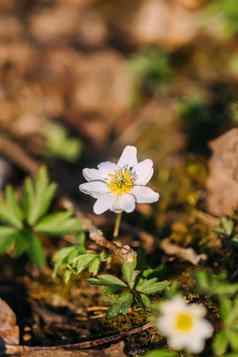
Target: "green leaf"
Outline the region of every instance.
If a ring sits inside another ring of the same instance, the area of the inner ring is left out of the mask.
[[[30,233],[26,231],[18,231],[15,236],[15,255],[16,257],[20,256],[27,251],[28,251],[30,245],[31,233]]]
[[[100,257],[95,257],[89,265],[89,272],[94,275],[97,275],[100,267],[101,262]]]
[[[238,332],[237,332],[230,330],[228,331],[227,332],[227,337],[231,346],[233,351],[238,351]]]
[[[59,212],[51,214],[44,218],[36,225],[35,230],[36,231],[41,233],[45,233],[55,235],[63,235],[78,232],[82,230],[81,224],[78,218],[71,218],[72,212],[64,211],[66,212]]]
[[[160,349],[159,351],[158,349],[156,350],[150,351],[145,354],[144,357],[174,357],[178,356],[176,352],[172,352],[164,349]]]
[[[149,309],[151,306],[151,302],[150,298],[146,295],[144,294],[140,294],[140,296],[142,303],[144,306],[144,307]]]
[[[227,298],[223,298],[221,302],[220,308],[221,316],[224,321],[227,321],[232,310],[232,304],[231,300]]]
[[[45,257],[44,250],[42,244],[42,242],[34,235],[32,235],[31,238],[28,251],[29,257],[33,264],[40,268],[44,266],[45,264]]]
[[[126,314],[128,313],[128,309],[129,309],[133,302],[133,295],[129,292],[125,292],[120,295],[121,296],[117,299],[116,303],[112,304],[107,313],[108,318],[113,318],[118,315],[121,314],[125,315]]]
[[[27,177],[25,180],[23,187],[21,199],[21,204],[24,214],[25,217],[28,223],[29,223],[29,217],[30,213],[32,210],[34,202],[34,190],[33,183],[31,178]]]
[[[22,227],[23,213],[17,201],[16,194],[11,186],[7,186],[6,189],[5,194],[6,204],[8,209],[14,217],[16,221],[17,223],[18,221],[18,228]]]
[[[101,274],[96,278],[87,279],[89,280],[89,281],[92,285],[109,286],[123,288],[128,286],[123,282],[123,281],[116,277],[112,275],[108,274]]]
[[[55,278],[59,272],[60,271],[65,269],[67,265],[71,263],[75,257],[76,257],[83,252],[81,252],[81,247],[77,246],[72,246],[60,249],[61,250],[57,251],[53,258],[54,265],[53,278]]]
[[[15,235],[17,231],[13,228],[4,226],[0,226],[0,254],[2,254],[10,248],[10,247],[13,243],[15,239]]]
[[[56,184],[49,184],[49,181],[46,167],[42,166],[38,172],[35,178],[33,188],[33,193],[31,185],[27,188],[30,190],[28,194],[30,194],[29,198],[30,208],[31,208],[28,212],[28,221],[30,225],[35,225],[38,220],[46,213],[53,198],[56,190]]]
[[[159,351],[158,349],[156,350],[150,351],[145,354],[144,357],[174,357],[178,356],[176,352],[172,352],[164,349],[160,349]]]
[[[223,356],[227,349],[228,345],[228,341],[227,336],[225,332],[226,331],[221,331],[216,334],[216,335],[213,342],[213,349],[214,353],[218,356]]]
[[[17,205],[17,203],[14,191],[13,192],[12,188],[8,187],[5,191],[5,199],[3,198],[1,199],[0,204],[0,220],[15,227],[19,229],[21,229],[23,225],[21,221],[20,214],[21,216],[20,209]]]
[[[79,274],[88,267],[89,267],[90,263],[95,259],[95,254],[93,253],[85,253],[87,254],[83,254],[76,257],[74,259],[72,262],[72,266],[75,270],[77,274]]]
[[[159,282],[156,277],[148,280],[147,279],[143,279],[141,278],[137,284],[136,286],[136,290],[147,295],[152,295],[163,291],[169,286],[169,282],[167,281],[163,281]]]
[[[135,270],[137,263],[137,258],[135,254],[135,257],[129,262],[125,262],[122,266],[122,274],[123,280],[127,282],[130,288],[133,289],[135,282],[137,275],[138,277],[138,272],[135,272]]]

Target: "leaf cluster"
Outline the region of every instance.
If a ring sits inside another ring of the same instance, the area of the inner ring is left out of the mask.
[[[100,267],[102,262],[104,262],[108,259],[107,255],[103,251],[99,254],[93,251],[86,250],[82,237],[77,245],[75,245],[61,249],[55,254],[53,259],[54,263],[54,270],[53,277],[55,278],[58,276],[63,277],[64,282],[66,284],[73,280],[78,279],[81,273],[87,271],[92,275],[98,274]]]
[[[219,305],[219,316],[222,322],[222,327],[216,334],[213,341],[213,351],[216,356],[228,356],[226,357],[238,356],[238,283],[231,283],[226,280],[226,274],[214,275],[212,276],[207,273],[203,272],[199,272],[197,275],[197,279],[199,290],[203,293],[210,296],[214,296],[217,300]],[[225,355],[231,350],[232,354]]]
[[[42,167],[38,172],[35,178],[26,178],[22,191],[19,196],[11,186],[7,186],[0,200],[0,255],[9,251],[17,257],[26,253],[33,264],[42,267],[45,263],[45,255],[42,242],[41,237],[45,236],[62,236],[71,233],[76,233],[82,231],[81,225],[78,219],[73,216],[73,212],[69,211],[65,211],[50,213],[49,212],[56,193],[56,183],[50,183],[46,168]]]
[[[147,309],[151,308],[151,296],[163,292],[169,285],[169,281],[160,281],[156,278],[144,278],[143,273],[137,270],[136,269],[137,262],[136,257],[129,262],[125,262],[122,266],[122,277],[120,278],[110,274],[100,274],[94,278],[90,278],[89,281],[92,285],[103,286],[107,294],[114,296],[114,301],[108,311],[108,317],[112,318],[120,314],[127,314],[130,307],[135,304]]]
[[[81,141],[77,138],[70,137],[68,131],[62,125],[49,123],[43,128],[43,134],[46,140],[46,146],[45,151],[47,156],[58,157],[65,160],[72,162],[77,160],[81,152],[82,146]]]

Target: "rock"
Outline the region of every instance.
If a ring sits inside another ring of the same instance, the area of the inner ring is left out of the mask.
[[[19,343],[19,328],[17,325],[15,313],[12,310],[4,300],[0,299],[0,353],[4,350],[4,346],[5,344],[18,345]]]
[[[211,142],[210,146],[213,152],[212,158],[210,159],[209,166],[210,174],[207,183],[208,194],[207,203],[209,212],[217,216],[220,216],[232,214],[233,211],[238,208],[238,159],[237,161],[238,153],[238,128],[229,131],[215,140]]]
[[[162,44],[169,47],[176,47],[184,45],[188,43],[197,35],[199,28],[198,18],[196,13],[190,11],[179,3],[174,3],[167,0],[149,0],[142,3],[142,5],[136,13],[132,22],[130,32],[135,42],[142,45]]]

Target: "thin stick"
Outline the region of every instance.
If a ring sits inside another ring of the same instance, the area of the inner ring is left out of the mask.
[[[113,237],[116,238],[118,237],[121,223],[122,216],[122,212],[120,212],[116,214],[115,226],[114,227]]]

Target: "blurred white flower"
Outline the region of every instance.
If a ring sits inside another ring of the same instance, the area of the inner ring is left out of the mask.
[[[137,158],[137,149],[133,146],[126,146],[123,151],[117,163],[109,162],[104,162],[98,165],[97,169],[91,169],[85,168],[83,171],[83,176],[88,182],[80,185],[79,189],[86,194],[90,195],[96,199],[93,209],[96,214],[101,214],[108,210],[118,213],[124,211],[128,213],[134,211],[136,203],[152,203],[159,200],[159,195],[146,185],[150,180],[153,174],[153,162],[149,159],[142,161],[138,163]]]
[[[160,333],[168,338],[168,345],[173,349],[178,350],[185,349],[193,353],[200,353],[204,348],[206,339],[212,336],[213,332],[213,327],[204,317],[206,313],[204,306],[196,304],[187,304],[182,297],[176,297],[171,300],[162,304],[161,309],[162,316],[157,319],[157,326]]]

